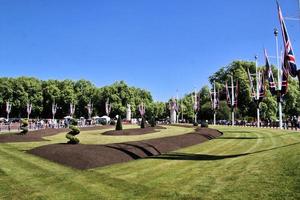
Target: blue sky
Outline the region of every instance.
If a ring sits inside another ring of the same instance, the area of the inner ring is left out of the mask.
[[[44,80],[49,79],[70,79],[77,80],[83,78],[91,81],[98,87],[110,84],[118,80],[124,80],[130,85],[146,89],[151,92],[155,100],[165,101],[176,94],[177,88],[180,96],[208,83],[208,77],[221,67],[227,65],[234,60],[253,60],[255,54],[258,54],[260,64],[263,64],[263,47],[267,48],[270,55],[275,55],[273,28],[279,26],[275,0],[251,0],[246,1],[236,0],[212,0],[208,1],[192,0],[114,0],[108,1],[90,0],[0,0],[0,76],[33,76]],[[296,56],[300,58],[300,21],[286,21]],[[281,5],[284,16],[299,16],[298,0],[280,0]]]

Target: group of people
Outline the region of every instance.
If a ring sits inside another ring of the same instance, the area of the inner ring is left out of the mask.
[[[29,119],[28,122],[28,126],[29,130],[36,130],[48,128],[65,128],[69,127],[70,119]],[[20,130],[21,123],[21,119],[17,121],[4,122],[0,122],[0,132],[5,132],[16,131]],[[92,120],[83,119],[79,119],[78,122],[78,126],[81,127],[92,126],[96,125],[96,121]]]

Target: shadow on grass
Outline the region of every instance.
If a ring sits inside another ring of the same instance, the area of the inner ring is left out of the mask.
[[[265,139],[269,138],[276,137],[288,136],[292,134],[300,134],[297,132],[288,132],[290,133],[286,133],[277,135],[265,136],[261,137],[249,136],[236,137],[232,136],[226,136],[215,138],[218,139],[238,139],[236,140],[243,139]],[[242,133],[246,133],[248,132],[244,132]]]
[[[223,132],[228,133],[239,133],[237,134],[246,133],[252,133],[255,131],[245,131],[241,129],[236,131],[234,130],[227,130]]]
[[[228,137],[224,136],[226,137],[220,137],[215,139],[238,139],[236,140],[241,139],[262,139],[265,137],[234,137],[226,136]]]
[[[280,146],[276,147],[253,152],[237,154],[227,155],[216,155],[202,154],[198,154],[180,153],[175,153],[177,152],[167,154],[163,154],[159,156],[152,157],[148,157],[148,159],[157,159],[176,160],[205,160],[203,161],[212,160],[221,160],[231,158],[235,158],[249,155],[256,154],[260,153],[274,150],[292,146],[299,145],[300,143],[300,142],[299,142],[291,144],[282,146]]]

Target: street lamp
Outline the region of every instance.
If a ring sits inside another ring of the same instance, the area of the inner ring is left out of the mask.
[[[277,81],[278,83],[277,92],[279,96],[279,98],[277,98],[279,113],[279,128],[282,129],[282,106],[281,91],[280,93],[281,89],[281,71],[279,61],[278,44],[278,32],[277,27],[276,29],[275,27],[273,32],[275,37],[276,47],[276,56],[278,73],[277,74]]]

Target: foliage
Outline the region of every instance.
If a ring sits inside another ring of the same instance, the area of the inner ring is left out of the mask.
[[[150,120],[150,123],[151,127],[155,127],[156,125],[156,121],[154,116],[152,116]]]
[[[71,125],[68,127],[72,130],[66,134],[66,138],[69,139],[68,144],[77,144],[79,143],[79,139],[76,137],[74,137],[80,133],[80,129],[76,126],[75,125]]]
[[[201,125],[202,128],[208,128],[208,123],[206,122],[202,122]]]
[[[288,89],[288,93],[284,96],[283,113],[287,116],[285,117],[297,116],[299,115],[300,107],[300,94],[299,87],[297,81],[293,79],[289,79]]]
[[[70,125],[77,126],[78,125],[78,121],[76,119],[72,118],[71,118],[69,122]]]
[[[108,98],[112,104],[111,117],[114,118],[117,114],[125,118],[127,104],[131,104],[132,114],[132,118],[138,118],[139,114],[137,107],[141,102],[144,102],[146,109],[145,119],[150,120],[153,116],[159,120],[166,119],[169,115],[168,102],[154,102],[152,97],[149,91],[139,88],[129,86],[123,81],[117,81],[111,85],[98,88],[89,81],[81,79],[77,81],[67,80],[47,80],[45,81],[30,77],[19,77],[15,78],[1,77],[0,82],[0,116],[5,116],[5,102],[10,101],[13,106],[9,117],[18,117],[27,116],[26,107],[26,103],[31,103],[33,107],[31,114],[32,118],[52,118],[52,112],[51,107],[54,102],[59,106],[55,117],[60,119],[69,114],[69,107],[70,103],[76,104],[75,117],[87,117],[88,113],[86,106],[91,101],[94,106],[93,115],[97,114],[101,116],[106,115],[105,110],[105,103]],[[231,112],[226,103],[225,82],[231,83],[229,75],[233,75],[235,81],[239,81],[238,105],[235,111],[236,119],[242,120],[249,117],[256,118],[256,107],[250,94],[250,88],[247,73],[248,68],[251,73],[255,73],[255,63],[244,61],[234,61],[227,66],[221,68],[209,77],[211,85],[215,80],[216,86],[216,90],[219,91],[220,97],[219,109],[217,111],[217,119],[228,120]],[[284,96],[283,107],[283,112],[286,118],[292,116],[298,116],[300,111],[300,96],[299,87],[295,79],[289,78],[288,93]],[[210,87],[205,85],[199,91],[201,99],[201,105],[197,115],[197,119],[202,120],[213,120],[213,111],[211,107],[210,92]],[[269,119],[274,120],[278,118],[278,106],[276,97],[267,92],[266,96],[260,104],[261,118],[263,120]],[[194,121],[194,113],[192,97],[193,93],[186,93],[179,101],[180,108],[178,114],[189,122]],[[275,75],[277,70],[272,66]],[[263,69],[263,66],[258,69]]]
[[[19,129],[23,130],[19,133],[22,135],[23,135],[27,134],[28,130],[28,124],[29,124],[27,119],[22,119],[21,122],[21,128]]]
[[[122,120],[120,115],[117,120],[116,126],[115,130],[123,130],[122,124]]]
[[[193,126],[198,126],[199,125],[196,121],[195,123],[194,121]]]

